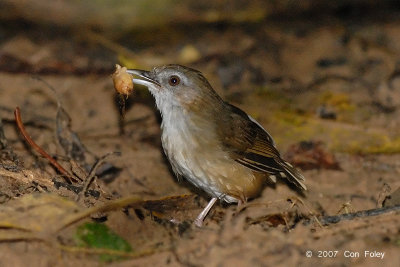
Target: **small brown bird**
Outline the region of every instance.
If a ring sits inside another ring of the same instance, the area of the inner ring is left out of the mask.
[[[127,72],[140,77],[132,79],[134,83],[146,86],[154,97],[158,108],[162,116],[162,145],[176,175],[185,177],[189,182],[211,195],[211,200],[195,220],[195,224],[200,227],[209,211],[217,199],[230,203],[242,203],[256,196],[260,193],[267,178],[275,182],[277,178],[284,178],[302,189],[306,190],[303,175],[290,164],[282,159],[270,134],[255,120],[240,109],[224,101],[214,90],[207,80],[199,71],[179,65],[168,65],[157,67],[150,71],[138,70],[127,70]]]

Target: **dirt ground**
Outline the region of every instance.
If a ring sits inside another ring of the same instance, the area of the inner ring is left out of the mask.
[[[400,20],[377,21],[373,18],[358,21],[335,19],[314,21],[305,19],[288,22],[274,19],[256,23],[233,25],[224,24],[188,26],[175,26],[154,30],[139,30],[113,40],[97,34],[27,25],[11,28],[2,24],[0,48],[0,201],[0,266],[176,266],[400,266],[400,92]],[[160,141],[160,118],[152,98],[144,88],[137,88],[127,101],[124,120],[119,115],[119,104],[110,76],[117,62],[123,65],[148,69],[157,64],[181,63],[202,71],[219,94],[257,119],[273,136],[283,156],[303,170],[308,190],[302,195],[282,181],[265,187],[260,197],[250,201],[239,211],[235,205],[215,205],[202,228],[193,227],[192,222],[209,198],[185,182],[175,178],[163,153]],[[119,254],[113,250],[79,245],[77,229],[86,222],[98,222],[129,243],[131,250]],[[32,139],[78,180],[70,185],[54,167],[25,141],[15,123],[14,109],[20,107],[22,122]],[[101,164],[85,195],[80,194],[93,167],[99,160]],[[131,196],[130,201],[111,207],[106,205]],[[105,260],[98,254],[123,256],[117,259]],[[86,213],[92,207],[105,207]],[[333,223],[328,216],[341,220]]]

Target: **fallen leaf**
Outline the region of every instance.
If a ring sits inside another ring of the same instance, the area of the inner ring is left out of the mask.
[[[76,230],[75,238],[78,243],[78,245],[90,248],[108,249],[117,251],[130,252],[132,251],[132,247],[128,242],[108,228],[105,224],[95,223],[86,223],[79,226]],[[122,257],[113,255],[105,254],[100,254],[100,260],[105,261],[110,261],[115,260],[122,259]]]

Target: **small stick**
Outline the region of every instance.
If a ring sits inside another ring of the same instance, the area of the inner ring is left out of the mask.
[[[20,108],[16,106],[14,113],[17,126],[24,138],[31,147],[32,147],[39,153],[44,157],[49,160],[49,161],[63,176],[66,182],[72,184],[71,180],[75,182],[77,182],[78,181],[74,178],[53,158],[38,145],[34,142],[30,136],[26,131],[21,119]]]
[[[112,153],[108,153],[99,159],[92,168],[89,174],[86,178],[81,192],[77,195],[76,201],[78,201],[82,195],[83,197],[94,179],[95,177],[96,172],[98,168],[105,160],[107,158],[112,155],[118,155],[119,157],[120,153],[118,152],[110,152]]]
[[[64,229],[72,224],[85,218],[96,212],[105,212],[113,210],[131,205],[135,208],[141,206],[146,202],[139,197],[135,195],[131,195],[126,197],[109,201],[102,205],[93,207],[79,211],[72,215],[67,217],[60,227],[55,231],[56,233]]]
[[[395,206],[365,210],[360,211],[351,213],[343,214],[335,216],[324,216],[320,218],[320,222],[324,225],[334,224],[339,222],[343,220],[351,220],[357,218],[373,216],[377,216],[386,213],[394,211],[399,211],[400,209],[400,205],[396,205],[398,206]]]

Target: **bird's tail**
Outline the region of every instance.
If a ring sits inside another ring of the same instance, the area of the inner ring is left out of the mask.
[[[289,163],[283,160],[280,163],[284,170],[286,175],[286,177],[288,180],[290,182],[303,189],[303,190],[307,190],[307,188],[303,182],[305,181],[305,180],[304,176],[300,173],[300,171]]]

